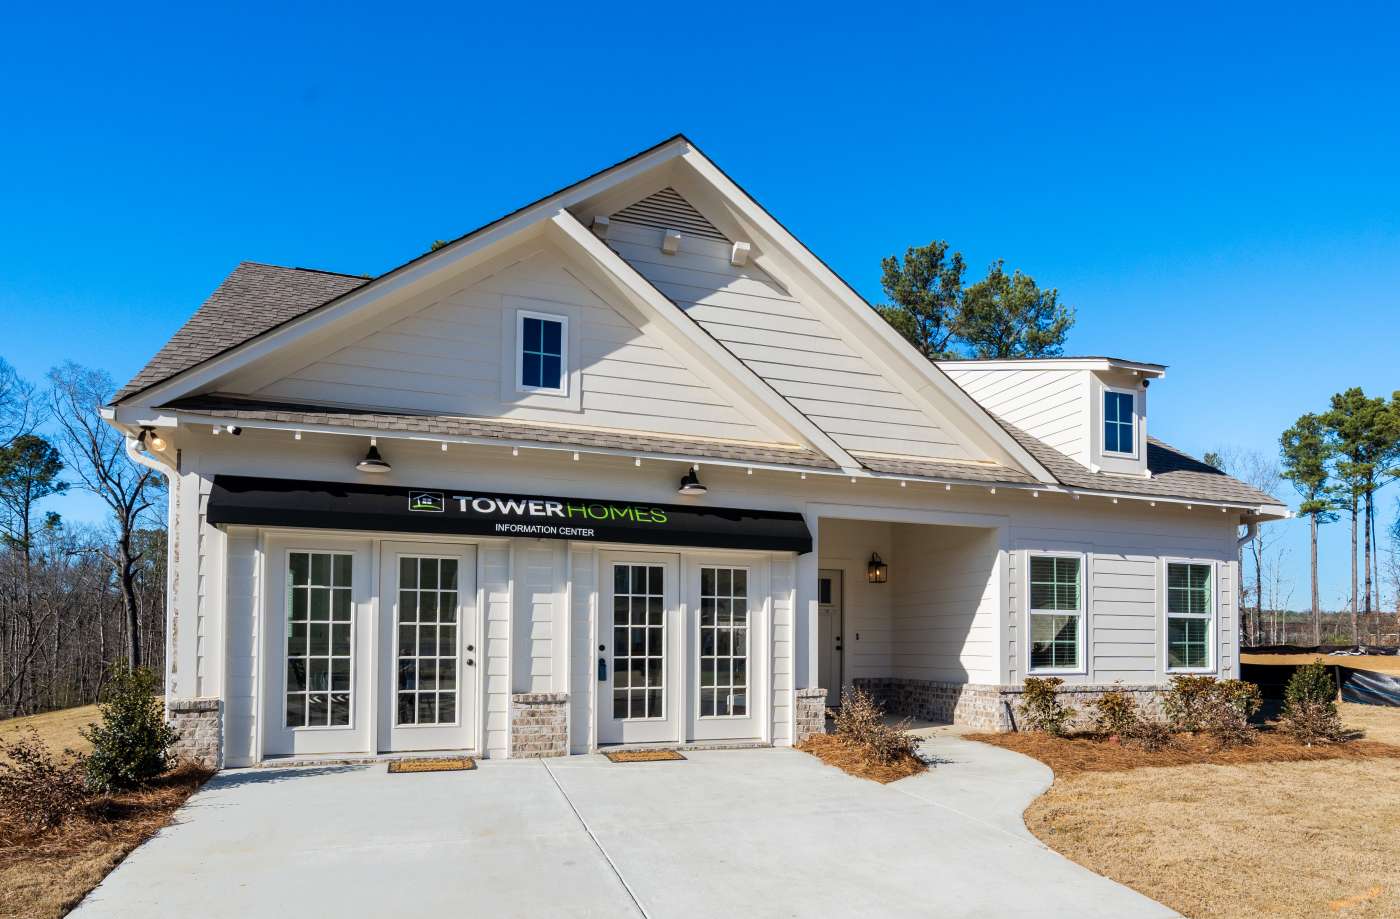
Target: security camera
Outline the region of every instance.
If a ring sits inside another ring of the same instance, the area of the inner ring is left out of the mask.
[[[239,426],[230,424],[225,427],[225,431],[234,436],[240,436],[243,430]]]

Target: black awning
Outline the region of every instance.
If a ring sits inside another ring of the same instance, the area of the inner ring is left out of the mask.
[[[462,489],[440,489],[218,475],[206,508],[209,523],[411,533],[543,538],[693,547],[811,552],[812,540],[802,515],[795,513],[719,507],[657,504],[644,501],[508,494]]]

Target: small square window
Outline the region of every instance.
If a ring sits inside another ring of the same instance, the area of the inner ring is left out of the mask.
[[[1134,412],[1134,397],[1133,393],[1108,390],[1104,394],[1104,452],[1109,453],[1132,454],[1136,453]]]
[[[563,317],[529,313],[522,311],[517,314],[518,364],[517,384],[520,391],[535,391],[562,394],[566,391],[567,364],[566,327],[567,320]]]

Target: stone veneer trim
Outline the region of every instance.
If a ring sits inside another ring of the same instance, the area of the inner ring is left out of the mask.
[[[801,743],[811,735],[825,733],[826,706],[827,690],[820,688],[796,689],[794,703],[795,723],[794,743]]]
[[[1019,718],[1019,698],[1025,690],[1021,685],[978,684],[882,677],[855,679],[852,684],[869,692],[888,713],[931,721],[949,722],[995,732],[1015,731]],[[1078,710],[1072,726],[1085,727],[1092,721],[1092,712],[1088,705],[1106,692],[1121,691],[1132,695],[1144,710],[1160,714],[1159,692],[1167,687],[1150,685],[1092,684],[1065,684],[1059,688],[1061,696]]]
[[[564,756],[568,753],[568,707],[569,694],[564,692],[513,693],[511,702],[510,758],[538,758]]]
[[[167,718],[179,735],[172,749],[173,755],[182,760],[193,762],[214,770],[222,768],[223,741],[222,702],[219,698],[172,699],[166,706]]]

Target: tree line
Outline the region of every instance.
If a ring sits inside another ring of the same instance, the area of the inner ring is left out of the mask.
[[[157,471],[128,459],[123,436],[99,417],[116,388],[108,374],[69,362],[50,371],[42,387],[24,379],[0,357],[0,718],[94,702],[113,663],[163,670],[166,575],[165,480]],[[102,523],[73,526],[51,507],[54,498],[74,492],[84,492],[106,510]]]
[[[1380,489],[1400,476],[1400,389],[1389,398],[1367,396],[1361,388],[1354,387],[1333,395],[1326,410],[1305,413],[1280,436],[1282,477],[1294,486],[1300,497],[1299,514],[1309,520],[1310,545],[1311,607],[1315,641],[1321,641],[1321,611],[1317,574],[1318,528],[1346,515],[1350,524],[1350,583],[1349,608],[1353,643],[1360,643],[1363,637],[1359,617],[1378,623],[1381,606],[1381,554],[1377,534],[1376,496]],[[1390,527],[1392,540],[1400,540],[1400,513]],[[1400,566],[1392,574],[1400,591]]]

